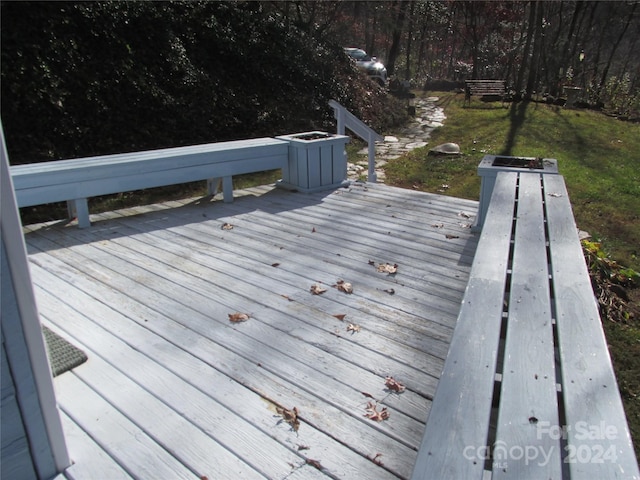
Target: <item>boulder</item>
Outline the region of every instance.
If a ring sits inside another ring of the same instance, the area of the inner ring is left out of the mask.
[[[435,147],[431,149],[429,153],[433,155],[458,155],[461,153],[459,145],[455,143],[445,143]]]

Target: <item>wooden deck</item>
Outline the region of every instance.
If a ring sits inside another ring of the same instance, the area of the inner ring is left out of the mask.
[[[292,193],[266,186],[237,192],[234,204],[198,199],[91,216],[94,226],[84,231],[72,225],[44,224],[25,228],[29,259],[42,322],[89,354],[86,363],[54,379],[73,465],[64,475],[71,479],[119,478],[296,479],[340,478],[378,480],[410,477],[467,280],[478,237],[468,227],[473,223],[477,202],[376,185],[355,184],[348,188],[314,194]],[[390,414],[380,423],[365,417],[368,402],[376,402]],[[295,408],[300,413],[297,433],[277,411]],[[407,386],[403,393],[390,392],[384,385],[388,375]],[[376,271],[377,264],[398,264],[395,276]],[[232,323],[227,315],[238,312],[250,314],[249,321]],[[340,279],[353,285],[352,295],[333,287]],[[309,292],[314,283],[327,290],[319,296]],[[349,332],[349,324],[362,330]]]

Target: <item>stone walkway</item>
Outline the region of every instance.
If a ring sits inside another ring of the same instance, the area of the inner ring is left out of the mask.
[[[410,122],[393,135],[386,135],[383,142],[376,142],[376,174],[378,183],[384,183],[385,175],[383,167],[389,160],[397,158],[414,149],[426,146],[433,130],[442,126],[445,119],[444,110],[436,105],[438,97],[417,98],[415,104],[416,114]],[[358,152],[360,159],[355,163],[348,163],[348,179],[357,180],[362,175],[366,176],[368,171],[368,151],[366,147]]]

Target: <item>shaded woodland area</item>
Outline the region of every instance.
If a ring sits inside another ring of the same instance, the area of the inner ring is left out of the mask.
[[[637,116],[640,109],[640,9],[637,1],[597,2],[571,1],[431,1],[415,0],[361,1],[317,1],[183,2],[25,2],[5,1],[1,2],[1,113],[12,164],[278,134],[315,129],[332,130],[334,122],[326,101],[336,99],[380,131],[404,118],[404,106],[359,73],[342,52],[342,46],[358,46],[379,57],[386,65],[393,80],[410,80],[416,89],[440,80],[457,82],[467,78],[504,78],[517,99],[561,96],[564,85],[581,87],[582,103],[628,117]]]
[[[536,93],[557,96],[565,84],[584,88],[584,101],[592,105],[608,105],[622,113],[640,109],[640,10],[638,1],[455,1],[435,2],[415,0],[395,0],[386,2],[362,1],[334,3],[335,13],[325,4],[326,31],[338,27],[342,42],[364,45],[366,50],[384,59],[390,74],[402,79],[410,79],[419,87],[429,80],[503,79],[519,97],[530,98]],[[317,22],[319,2],[307,2],[295,11],[309,24]],[[285,10],[291,14],[291,2],[285,2]]]

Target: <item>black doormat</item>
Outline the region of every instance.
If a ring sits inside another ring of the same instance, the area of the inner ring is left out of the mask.
[[[47,345],[47,349],[53,376],[57,376],[83,363],[87,360],[86,354],[81,350],[71,344],[47,327],[43,326],[44,337]]]

